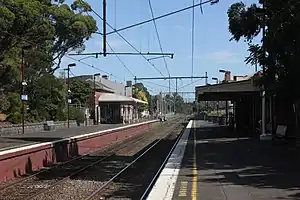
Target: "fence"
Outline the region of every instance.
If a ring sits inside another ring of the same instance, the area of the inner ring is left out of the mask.
[[[0,134],[1,136],[5,135],[18,134],[22,134],[22,125],[20,124],[16,124],[14,125],[10,125],[0,126]],[[25,124],[24,128],[25,133],[41,132],[44,131],[44,123],[46,122],[41,122],[39,123],[31,123]],[[58,121],[54,123],[56,129],[67,128],[67,121]],[[76,121],[75,120],[71,120],[70,123],[70,127],[76,127],[77,125]],[[88,120],[86,124],[86,122],[83,124],[88,126],[93,124],[92,120]]]

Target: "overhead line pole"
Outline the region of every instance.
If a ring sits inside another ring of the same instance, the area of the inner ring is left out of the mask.
[[[142,54],[141,53],[138,49],[131,44],[127,39],[118,32],[116,32],[123,40],[140,55],[150,64],[151,64],[152,67],[163,76],[164,76],[160,70],[152,63]],[[97,15],[100,19],[104,21],[103,17],[102,17],[96,12],[92,9],[91,10],[92,12]],[[108,22],[104,23],[109,26],[111,29],[115,30],[115,28],[111,26]],[[107,35],[106,33],[105,35]]]
[[[106,57],[106,0],[103,0],[103,56]]]
[[[177,96],[177,91],[178,89],[177,84],[177,80],[180,79],[199,79],[204,78],[206,79],[206,83],[207,85],[207,80],[208,78],[207,73],[206,71],[205,76],[177,76],[161,77],[136,77],[135,75],[134,80],[136,84],[137,80],[165,80],[169,79],[167,80],[175,79],[176,83],[176,89],[175,87],[176,94]]]

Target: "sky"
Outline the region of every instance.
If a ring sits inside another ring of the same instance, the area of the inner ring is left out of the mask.
[[[242,41],[238,43],[234,41],[229,41],[231,36],[228,30],[228,25],[227,10],[231,4],[237,2],[237,0],[220,0],[218,4],[213,5],[207,4],[203,6],[203,13],[202,15],[199,7],[195,8],[195,28],[194,51],[194,66],[192,75],[192,44],[191,40],[192,32],[192,10],[185,11],[156,21],[162,47],[164,52],[174,53],[174,59],[166,58],[167,66],[170,72],[171,76],[205,76],[205,72],[208,72],[208,83],[214,83],[213,76],[223,80],[224,75],[218,72],[220,69],[229,70],[235,75],[245,75],[254,73],[254,67],[245,64],[244,59],[248,55],[247,48],[247,44]],[[98,59],[84,56],[73,56],[72,58],[79,60],[85,58],[82,62],[88,63],[91,67],[75,61],[77,65],[72,70],[72,75],[84,75],[98,73],[108,75],[110,79],[119,82],[124,82],[129,80],[133,80],[133,76],[140,77],[161,77],[161,74],[141,56],[119,56],[123,63],[132,71],[133,75],[122,64],[115,55],[110,55],[106,57],[100,56]],[[149,5],[148,0],[107,0],[107,22],[117,29],[152,18]],[[121,35],[125,38],[141,52],[160,52],[159,44],[157,38],[153,21],[146,24],[120,32]],[[162,15],[193,4],[193,0],[151,0],[154,16]],[[121,37],[116,34],[111,34],[107,36],[107,41],[115,52],[136,52]],[[168,80],[141,81],[153,95],[160,92],[168,92]],[[188,79],[186,80],[178,80],[178,92],[193,92],[196,86],[205,85],[205,79],[193,81]],[[102,52],[102,36],[94,34],[91,39],[86,42],[86,53],[91,52]],[[156,59],[151,61],[155,66],[164,76],[169,76],[164,63],[164,59]],[[99,15],[102,16],[102,1],[96,0],[86,0]],[[101,19],[92,13],[91,14],[96,20],[100,33],[103,29]],[[75,62],[68,57],[64,57],[62,63],[62,69],[69,63]],[[175,91],[175,81],[171,81],[171,91]],[[252,0],[243,0],[248,5],[257,1]],[[107,28],[108,32],[113,29]],[[195,0],[195,4],[200,1]],[[187,96],[195,96],[191,94]],[[107,47],[110,52],[112,51]]]

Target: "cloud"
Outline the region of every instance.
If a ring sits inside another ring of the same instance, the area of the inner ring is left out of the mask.
[[[216,63],[237,63],[244,62],[244,58],[241,55],[234,52],[228,51],[218,51],[199,57],[202,59],[210,60]]]

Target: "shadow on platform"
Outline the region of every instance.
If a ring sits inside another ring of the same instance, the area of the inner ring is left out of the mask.
[[[194,129],[197,141],[196,148],[199,182],[217,184],[244,186],[249,188],[250,192],[267,189],[272,189],[280,191],[282,196],[276,198],[287,199],[300,198],[300,189],[299,172],[300,166],[299,155],[300,151],[297,149],[291,149],[286,146],[273,146],[270,141],[262,141],[244,138],[238,139],[224,131],[219,127],[203,127]],[[189,142],[186,149],[186,156],[182,164],[183,169],[193,169],[193,145],[194,135],[191,131]],[[274,200],[274,192],[269,198]],[[192,173],[185,176],[193,177]]]

